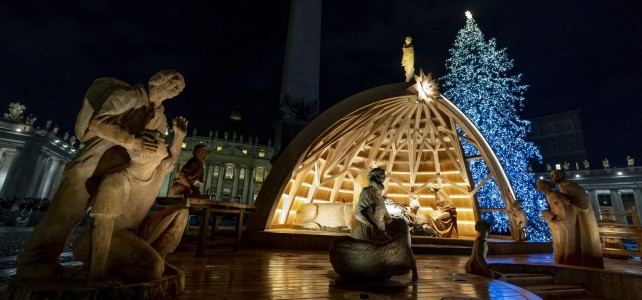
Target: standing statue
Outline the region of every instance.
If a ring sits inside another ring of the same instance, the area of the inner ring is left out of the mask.
[[[69,133],[70,132],[65,132],[63,136],[63,140],[66,141],[68,140],[70,136]]]
[[[552,167],[549,162],[548,164],[547,162],[546,167],[547,171],[551,172],[550,171],[552,170]]]
[[[465,269],[466,273],[474,274],[483,276],[487,278],[492,278],[505,280],[505,275],[491,269],[490,268],[487,263],[486,258],[488,251],[487,238],[492,227],[489,223],[482,221],[478,221],[475,225],[475,229],[478,233],[473,245],[472,253],[465,265]]]
[[[545,210],[541,212],[542,218],[546,221],[550,228],[553,242],[554,256],[554,261],[559,264],[582,265],[580,252],[582,251],[581,244],[577,241],[578,237],[577,222],[577,209],[566,195],[552,190],[553,185],[548,180],[538,180],[536,183],[536,189],[544,194],[551,210]]]
[[[138,170],[128,169],[131,163],[131,154],[146,156],[167,156],[166,152],[157,151],[164,148],[162,142],[167,126],[162,102],[178,95],[184,89],[184,80],[181,74],[172,70],[163,70],[152,76],[147,87],[140,85],[132,86],[114,78],[100,78],[95,80],[86,93],[81,110],[76,121],[76,135],[85,146],[66,167],[63,179],[49,206],[46,216],[34,229],[23,251],[18,257],[16,277],[31,278],[51,277],[61,274],[63,270],[58,261],[59,256],[64,248],[73,229],[86,214],[87,210],[99,196],[108,199],[117,194],[120,200],[134,199],[126,203],[130,207],[122,210],[131,213],[148,213],[132,210],[145,208],[135,198],[123,197],[126,193],[131,192],[131,182],[119,182],[119,180],[142,180],[143,178],[123,178],[124,172],[130,170],[134,175],[139,174]],[[92,208],[94,228],[110,222],[100,219],[113,218],[113,216],[99,216],[98,211]],[[151,180],[142,194],[137,190],[133,195],[156,195],[158,190]],[[90,282],[100,282],[100,274],[92,271]],[[96,256],[106,255],[98,252]],[[133,223],[140,220],[131,219]]]
[[[569,163],[565,161],[563,165],[563,167],[565,171],[569,171],[570,169],[570,163]]]
[[[355,216],[357,223],[352,233],[352,237],[359,239],[363,239],[375,241],[389,240],[390,238],[386,231],[386,225],[391,219],[385,205],[385,200],[380,193],[384,188],[384,181],[386,177],[384,169],[376,168],[370,171],[368,175],[370,185],[362,189],[355,211]]]
[[[590,164],[588,160],[585,160],[583,161],[584,169],[590,169]]]
[[[525,229],[528,223],[527,215],[521,206],[521,202],[516,200],[510,204],[508,214],[509,212],[509,219],[511,226],[515,231],[512,235],[512,239],[515,241],[527,241],[526,232],[525,234]]]
[[[627,156],[627,166],[630,167],[634,166],[634,160],[631,156]]]
[[[59,129],[58,125],[54,125],[56,126],[52,129],[52,133],[55,135],[57,135],[57,134],[59,130]]]
[[[577,225],[579,237],[581,253],[581,266],[589,267],[604,268],[602,250],[597,223],[593,209],[590,203],[590,198],[586,191],[577,184],[567,181],[565,172],[561,170],[555,170],[551,172],[551,179],[558,185],[560,193],[565,195],[569,198],[571,202],[578,210],[577,219]]]
[[[77,138],[74,136],[72,136],[69,140],[69,145],[70,143],[71,147],[74,147],[75,142],[76,144]]]
[[[609,160],[606,158],[605,158],[602,163],[603,163],[603,167],[606,169],[610,168]]]
[[[45,130],[47,130],[48,131],[51,127],[52,122],[51,120],[47,120],[45,124]]]
[[[208,138],[210,138],[211,139],[214,133],[211,129],[208,134]]]
[[[25,124],[28,125],[33,126],[37,118],[31,114],[29,114],[26,119]]]
[[[433,227],[437,230],[441,237],[447,238],[454,237],[458,237],[457,220],[457,214],[455,205],[451,202],[447,193],[442,189],[438,189],[435,193],[436,203],[432,205],[434,212],[430,216],[433,223]]]
[[[403,53],[401,63],[405,71],[405,82],[410,82],[414,75],[414,48],[412,44],[412,37],[409,36],[405,38],[405,42],[402,48]]]
[[[200,187],[204,180],[204,171],[203,167],[207,152],[206,146],[203,144],[197,144],[193,150],[193,157],[182,167],[169,192],[170,197],[186,197],[190,195],[200,195]]]

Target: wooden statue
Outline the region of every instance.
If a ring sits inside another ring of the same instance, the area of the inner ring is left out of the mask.
[[[436,203],[431,207],[435,210],[430,216],[433,223],[433,227],[437,230],[441,237],[449,238],[452,237],[458,237],[457,220],[457,214],[455,205],[450,200],[448,194],[444,190],[440,189],[435,193]]]
[[[351,237],[339,237],[335,239],[329,253],[330,257],[330,261],[335,271],[343,277],[355,279],[386,279],[396,275],[401,275],[406,274],[412,271],[412,279],[417,281],[418,277],[416,267],[416,261],[410,245],[410,237],[407,223],[402,219],[392,219],[391,223],[387,226],[388,231],[393,238],[385,241],[377,241],[358,239]]]
[[[521,206],[521,202],[516,200],[511,203],[508,213],[509,215],[509,220],[511,223],[511,227],[516,231],[512,235],[512,239],[515,241],[527,241],[526,232],[525,234],[525,229],[528,223],[528,220],[525,212]]]
[[[369,173],[369,179],[370,185],[362,189],[355,211],[355,216],[357,223],[352,233],[352,237],[359,239],[363,239],[375,241],[387,240],[391,238],[386,233],[386,224],[391,220],[385,205],[385,200],[380,193],[384,189],[385,171],[380,168],[374,168]]]
[[[561,193],[567,196],[570,201],[577,209],[577,224],[579,238],[581,251],[581,266],[600,268],[604,268],[602,250],[597,223],[593,209],[590,203],[590,199],[588,193],[577,184],[567,181],[565,172],[561,170],[555,170],[551,172],[551,177],[558,186]]]
[[[504,275],[491,269],[486,262],[486,257],[488,252],[487,237],[492,227],[489,223],[482,221],[478,221],[475,225],[475,230],[478,231],[478,235],[474,242],[471,255],[465,265],[465,271],[468,273],[480,275],[488,278],[505,279]]]

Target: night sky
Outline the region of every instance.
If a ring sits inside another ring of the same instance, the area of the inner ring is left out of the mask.
[[[290,1],[99,1],[57,1],[47,4],[36,1],[1,1],[0,6],[0,108],[5,112],[10,101],[27,105],[27,112],[38,116],[36,126],[50,119],[61,127],[60,132],[71,131],[85,91],[95,78],[107,76],[133,83],[144,83],[157,70],[171,68],[181,71],[186,77],[186,89],[180,96],[165,103],[168,116],[185,115],[201,136],[221,126],[238,104],[248,127],[265,141],[271,137],[277,110]],[[626,154],[642,162],[642,114],[642,4],[637,0],[617,1],[439,1],[417,0],[410,1],[324,1],[323,6],[320,93],[320,105],[322,110],[357,92],[384,84],[402,81],[401,48],[405,36],[412,35],[417,67],[438,77],[445,73],[444,65],[457,33],[465,24],[464,11],[470,10],[486,38],[495,37],[499,47],[506,48],[515,65],[512,72],[523,74],[523,83],[529,85],[522,117],[526,118],[577,109],[582,109],[589,154],[594,167],[606,156],[613,166],[624,166]]]

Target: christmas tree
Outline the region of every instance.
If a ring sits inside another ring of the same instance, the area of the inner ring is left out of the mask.
[[[534,186],[535,180],[528,172],[528,160],[534,158],[541,160],[538,149],[533,143],[525,141],[526,134],[530,131],[530,122],[520,119],[518,112],[524,108],[524,94],[528,85],[520,85],[521,75],[508,75],[513,66],[513,61],[507,57],[506,49],[497,49],[495,39],[486,41],[470,12],[466,12],[467,21],[465,27],[459,31],[446,63],[447,74],[440,79],[445,91],[445,96],[461,109],[485,137],[499,160],[513,188],[517,200],[521,202],[529,220],[526,230],[527,236],[531,241],[550,241],[550,233],[548,227],[539,215],[539,211],[547,208],[546,200],[542,194],[536,191]],[[496,183],[490,179],[477,193],[478,201],[481,208],[503,208],[505,205]],[[482,219],[493,224],[493,234],[506,234],[511,232],[506,212],[482,212]],[[474,182],[478,185],[490,171],[483,160],[470,160],[469,164]],[[467,157],[479,155],[478,150],[470,144],[462,140],[464,151]]]

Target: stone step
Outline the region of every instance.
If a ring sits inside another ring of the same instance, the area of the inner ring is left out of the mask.
[[[544,299],[569,299],[585,297],[589,296],[587,291],[584,287],[575,285],[551,284],[546,284],[542,285],[519,286],[531,292]]]
[[[467,246],[451,245],[446,245],[424,244],[412,244],[411,248],[412,248],[414,254],[435,254],[458,255],[464,255],[469,256],[472,252],[472,247]]]
[[[539,285],[551,284],[554,282],[554,278],[552,275],[546,274],[519,273],[518,273],[503,273],[506,277],[506,282],[518,286],[522,287],[526,286]]]
[[[411,244],[415,245],[416,244],[420,244],[443,245],[449,245],[466,246],[473,247],[474,239],[454,238],[440,238],[432,237],[416,236],[412,236],[411,239],[412,239]]]

